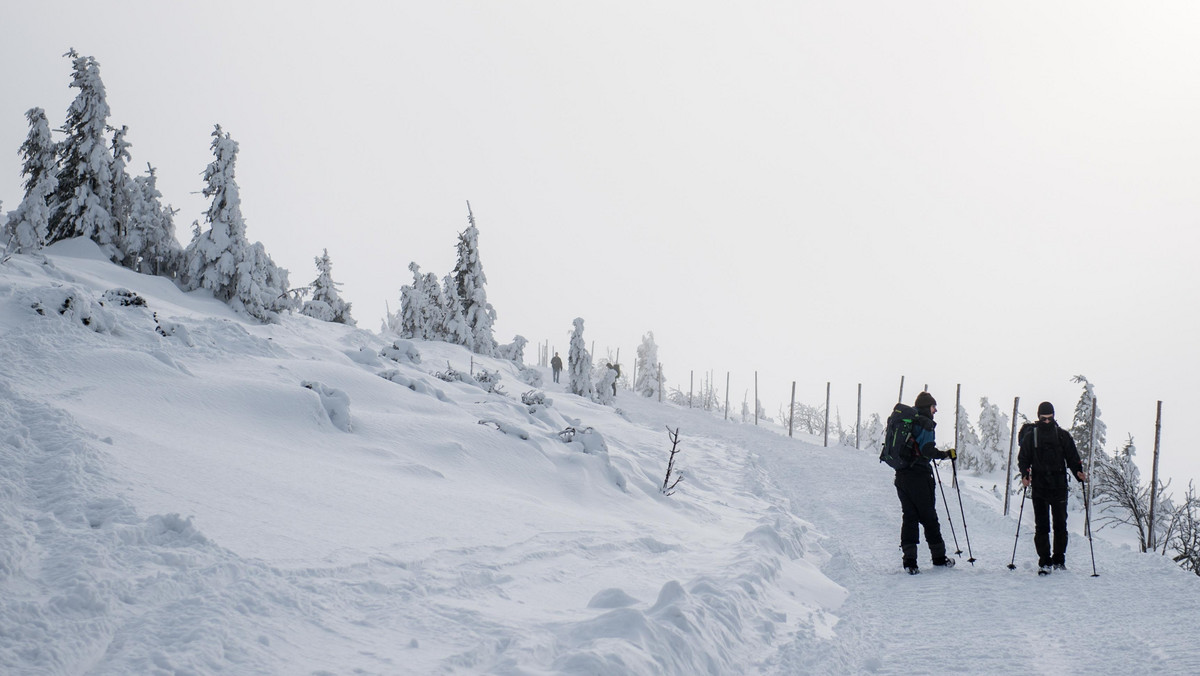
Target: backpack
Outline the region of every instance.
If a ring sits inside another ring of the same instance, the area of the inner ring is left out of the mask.
[[[894,469],[901,470],[910,468],[913,464],[915,457],[914,449],[915,445],[914,432],[916,428],[918,415],[916,409],[902,403],[898,403],[887,421],[884,439],[880,455],[880,462],[884,462]]]

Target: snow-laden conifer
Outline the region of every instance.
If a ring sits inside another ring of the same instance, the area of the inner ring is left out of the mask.
[[[93,57],[81,57],[73,49],[66,55],[72,59],[73,71],[71,87],[80,90],[69,108],[63,130],[67,137],[59,145],[60,167],[57,190],[51,201],[52,208],[46,244],[73,237],[86,236],[97,242],[103,251],[115,260],[118,255],[111,216],[112,198],[112,158],[106,138],[107,122],[110,112],[98,64]]]
[[[496,355],[499,358],[511,361],[519,365],[523,365],[524,354],[524,350],[529,341],[521,335],[516,335],[511,343],[497,346]]]
[[[595,390],[592,379],[592,358],[586,347],[583,336],[584,321],[581,317],[573,320],[574,330],[570,340],[570,345],[568,357],[568,380],[570,391],[577,395],[592,399],[595,395]]]
[[[344,324],[354,326],[355,322],[350,314],[351,304],[342,299],[336,288],[341,284],[334,281],[331,274],[332,265],[328,250],[324,249],[323,255],[314,259],[319,275],[310,285],[312,292],[312,298],[306,302],[301,313],[324,321]]]
[[[1106,442],[1106,425],[1101,419],[1101,414],[1098,404],[1095,411],[1095,432],[1093,438],[1092,413],[1092,405],[1095,398],[1094,386],[1084,375],[1075,375],[1071,381],[1082,385],[1083,389],[1074,411],[1072,423],[1069,431],[1074,440],[1081,459],[1086,468],[1093,448],[1103,449]]]
[[[419,340],[440,340],[439,330],[443,322],[442,293],[436,276],[432,273],[421,274],[419,264],[411,261],[408,267],[413,274],[413,284],[401,286],[400,333],[401,337]]]
[[[176,278],[183,256],[183,250],[175,236],[174,216],[177,212],[168,205],[162,205],[162,195],[157,186],[156,169],[147,164],[147,174],[133,178],[133,201],[123,245],[126,255],[137,262],[131,267],[144,274],[151,274]]]
[[[442,292],[445,299],[446,305],[442,318],[442,325],[440,331],[443,341],[457,345],[467,345],[470,339],[470,335],[464,315],[462,303],[457,293],[453,274],[447,274],[443,279]]]
[[[460,234],[457,249],[457,261],[453,272],[455,279],[457,294],[463,306],[463,314],[469,335],[468,347],[475,353],[487,356],[493,356],[497,342],[494,337],[493,325],[496,318],[496,312],[487,299],[485,287],[486,279],[480,260],[478,241],[478,231],[468,202],[469,227]]]
[[[642,396],[654,398],[658,396],[660,384],[659,379],[659,367],[657,353],[657,348],[652,331],[648,331],[643,337],[641,344],[637,347],[636,364],[637,375],[633,390]]]
[[[136,185],[127,170],[127,164],[131,157],[129,150],[132,144],[125,140],[129,127],[123,126],[114,133],[110,151],[113,161],[111,173],[112,185],[111,189],[112,199],[110,211],[114,245],[119,251],[113,261],[125,267],[136,269],[139,256],[135,250],[131,252],[129,239],[132,216],[135,206],[135,200],[140,196],[136,194]]]
[[[30,126],[29,134],[19,151],[23,161],[22,172],[25,177],[24,185],[25,195],[17,209],[9,213],[5,225],[5,242],[8,249],[17,252],[28,253],[43,247],[47,242],[51,213],[50,201],[58,186],[58,163],[56,151],[44,109],[34,108],[25,113]]]
[[[201,193],[212,200],[204,218],[210,227],[202,232],[198,231],[186,251],[186,283],[189,288],[206,288],[216,297],[262,321],[271,321],[282,311],[291,308],[293,303],[288,293],[287,271],[276,266],[261,243],[249,244],[245,232],[246,228],[240,208],[240,194],[234,173],[238,144],[216,124],[211,146],[215,159],[206,169],[204,176],[206,187]]]

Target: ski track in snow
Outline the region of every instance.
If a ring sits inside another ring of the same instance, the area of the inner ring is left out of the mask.
[[[933,569],[923,548],[920,576],[902,574],[897,546],[900,512],[889,471],[867,451],[825,447],[781,435],[777,427],[735,424],[703,411],[663,405],[622,392],[614,408],[592,405],[548,383],[546,405],[524,407],[515,369],[438,342],[397,347],[375,334],[301,319],[270,326],[245,325],[218,302],[106,264],[88,241],[57,244],[48,260],[17,255],[0,267],[0,443],[0,674],[613,674],[1200,673],[1200,653],[1192,645],[1200,623],[1200,582],[1168,561],[1095,539],[1100,577],[1092,578],[1080,512],[1071,514],[1070,572],[1034,576],[1031,514],[1024,515],[1015,571],[1008,571],[1019,502],[1005,518],[989,479],[960,476],[975,565],[971,565],[948,465],[941,468],[962,553],[954,570]],[[432,377],[448,363],[465,372],[472,361],[502,373],[509,397]],[[683,482],[674,497],[659,494],[668,451],[667,427],[680,429]],[[98,301],[115,286],[146,295],[150,308],[117,308]],[[939,493],[944,536],[955,545]],[[56,313],[68,296],[79,312]]]

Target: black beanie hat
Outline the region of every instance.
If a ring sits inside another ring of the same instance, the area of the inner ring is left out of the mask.
[[[1054,415],[1054,409],[1053,405],[1049,402],[1042,402],[1039,406],[1037,412],[1038,416],[1047,415]]]
[[[917,395],[914,406],[916,408],[930,408],[936,405],[936,401],[930,393],[926,392],[922,392]]]

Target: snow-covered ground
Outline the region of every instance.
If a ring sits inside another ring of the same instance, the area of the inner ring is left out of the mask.
[[[0,674],[413,674],[1200,673],[1200,580],[1160,556],[1138,554],[1107,530],[1095,537],[1095,578],[1081,513],[1073,512],[1069,571],[1041,579],[1033,574],[1032,518],[1026,512],[1011,572],[1018,502],[1006,518],[994,479],[960,475],[966,533],[946,466],[942,468],[959,544],[978,561],[936,571],[909,577],[898,566],[899,510],[889,472],[871,452],[832,447],[621,392],[613,408],[586,402],[546,379],[538,389],[521,382],[516,366],[439,343],[401,344],[372,332],[293,316],[274,326],[249,323],[203,293],[182,294],[167,280],[134,274],[105,262],[90,241],[56,243],[44,257],[12,256],[0,269]],[[670,445],[667,429],[679,429],[683,482],[674,496],[660,494]],[[450,370],[498,370],[502,394],[434,376]],[[546,393],[545,405],[526,406],[519,395],[535,388]]]

